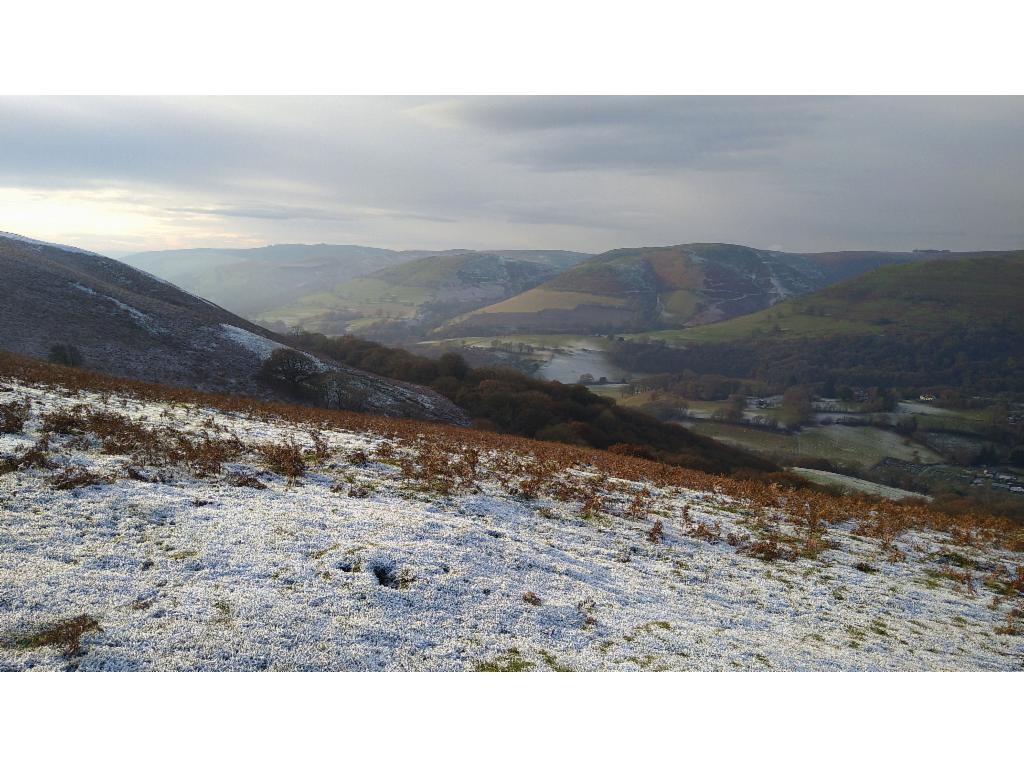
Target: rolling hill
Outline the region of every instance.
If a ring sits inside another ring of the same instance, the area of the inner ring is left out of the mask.
[[[1020,312],[1024,295],[1024,251],[963,254],[964,258],[885,266],[807,295],[791,299],[759,312],[702,327],[650,335],[672,341],[687,342],[739,341],[746,339],[817,337],[839,334],[864,335],[883,335],[890,332],[911,333],[939,331],[967,324],[987,324],[1005,319],[1024,324]]]
[[[697,326],[755,312],[791,297],[802,295],[880,266],[949,256],[935,252],[890,253],[876,252],[845,252],[802,254],[756,249],[737,245],[701,243],[666,247],[621,249],[602,254],[558,275],[531,290],[450,321],[436,332],[443,336],[482,336],[513,333],[571,333],[582,334],[636,332]]]
[[[289,347],[286,339],[138,269],[94,253],[0,233],[0,349],[45,359],[56,344],[72,347],[84,367],[115,375],[178,386],[226,392],[274,396],[256,377],[265,359],[278,349]],[[311,356],[311,360],[330,395],[325,404],[418,418],[464,421],[464,414],[445,398],[425,388],[401,383]]]
[[[645,334],[645,340],[673,346],[627,342],[616,345],[613,353],[619,363],[639,371],[695,371],[780,383],[794,378],[806,383],[832,378],[850,384],[971,387],[985,391],[1024,391],[1024,317],[1021,312],[1024,289],[1024,251],[971,254],[965,257],[883,267],[838,284],[749,315],[702,327]]]
[[[124,263],[142,269],[243,316],[252,318],[262,312],[288,303],[337,283],[422,256],[425,252],[411,251],[404,252],[353,245],[331,245],[281,244],[252,249],[206,248],[144,252],[123,258]]]
[[[527,290],[588,258],[588,254],[565,251],[460,251],[435,254],[386,268],[333,286],[328,285],[293,302],[255,315],[256,319],[275,327],[298,327],[328,334],[355,332],[368,337],[383,339],[415,337],[456,316]]]

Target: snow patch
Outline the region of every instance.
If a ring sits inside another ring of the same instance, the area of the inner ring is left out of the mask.
[[[163,332],[162,327],[146,314],[135,308],[110,296],[103,297],[129,314],[137,324],[151,334],[156,335]]]
[[[275,351],[279,349],[287,349],[286,345],[280,343],[238,327],[227,324],[221,324],[223,334],[228,340],[245,348],[257,354],[262,360],[266,360]]]
[[[77,282],[71,282],[72,287],[83,292],[91,295],[95,295],[96,291],[89,287]]]
[[[1020,636],[993,633],[1009,606],[993,609],[982,575],[1022,564],[1020,553],[966,547],[935,531],[906,531],[894,540],[902,558],[891,559],[876,541],[851,535],[851,524],[828,525],[827,540],[834,545],[814,559],[768,563],[739,554],[732,546],[683,535],[687,519],[741,534],[749,523],[739,500],[714,492],[625,481],[603,492],[610,509],[627,503],[633,490],[648,489],[665,527],[662,541],[650,540],[652,521],[610,517],[584,522],[575,502],[545,497],[529,501],[505,491],[495,475],[483,475],[474,493],[442,496],[408,488],[401,472],[386,463],[353,464],[341,458],[391,441],[377,434],[323,428],[335,458],[314,467],[297,484],[266,471],[252,454],[225,468],[233,475],[259,476],[262,486],[231,484],[225,475],[197,479],[181,467],[162,467],[163,481],[132,479],[125,467],[140,459],[103,453],[99,444],[57,435],[51,438],[51,458],[108,478],[104,484],[70,490],[54,489],[50,470],[22,470],[0,474],[0,637],[84,613],[95,616],[103,630],[83,636],[83,654],[68,660],[57,647],[21,648],[0,643],[0,670],[461,670],[504,667],[589,670],[852,669],[1018,669],[1024,644]],[[246,444],[289,441],[312,448],[308,425],[126,396],[117,411],[154,428],[235,435]],[[0,453],[21,450],[39,438],[41,415],[80,404],[107,409],[100,393],[45,389],[6,379],[4,398],[31,399],[33,409],[24,434],[0,438]],[[975,561],[975,595],[956,580],[933,576],[942,559],[959,555]],[[580,482],[589,476],[582,470],[565,470],[564,481]]]

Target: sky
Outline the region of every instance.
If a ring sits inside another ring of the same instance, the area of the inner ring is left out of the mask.
[[[0,97],[0,230],[117,255],[147,250],[199,247],[251,247],[275,243],[347,243],[400,249],[533,248],[599,252],[617,247],[702,242],[727,242],[791,251],[936,248],[957,250],[1024,248],[1024,97],[612,97]]]

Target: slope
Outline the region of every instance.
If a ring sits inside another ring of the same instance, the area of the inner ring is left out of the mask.
[[[17,407],[23,421],[0,434],[0,540],[0,670],[482,670],[1008,670],[1020,668],[1023,564],[1020,529],[996,519],[946,516],[923,507],[792,492],[659,466],[649,462],[447,427],[237,401],[226,410],[203,398],[119,395],[116,414],[103,387],[77,390],[12,377],[0,366],[0,407]],[[203,464],[181,459],[181,446],[206,445]],[[282,464],[280,449],[299,460]]]
[[[91,253],[0,234],[0,349],[46,358],[55,344],[74,346],[87,368],[144,380],[219,391],[271,395],[255,380],[261,364],[274,350],[288,346],[283,339],[211,303],[120,262]],[[449,401],[425,388],[411,386],[324,361],[314,361],[334,388],[335,404],[409,416],[461,420],[464,416]]]

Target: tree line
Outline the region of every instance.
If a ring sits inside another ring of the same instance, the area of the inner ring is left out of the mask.
[[[875,335],[839,335],[785,339],[770,338],[698,345],[685,348],[670,347],[663,342],[618,341],[610,346],[609,356],[617,366],[637,373],[707,375],[767,384],[778,391],[788,386],[804,386],[819,394],[829,382],[850,387],[881,387],[907,389],[948,387],[979,394],[1024,394],[1024,334],[1017,323],[1009,321],[972,326],[956,325],[939,332],[908,332],[905,328]]]

